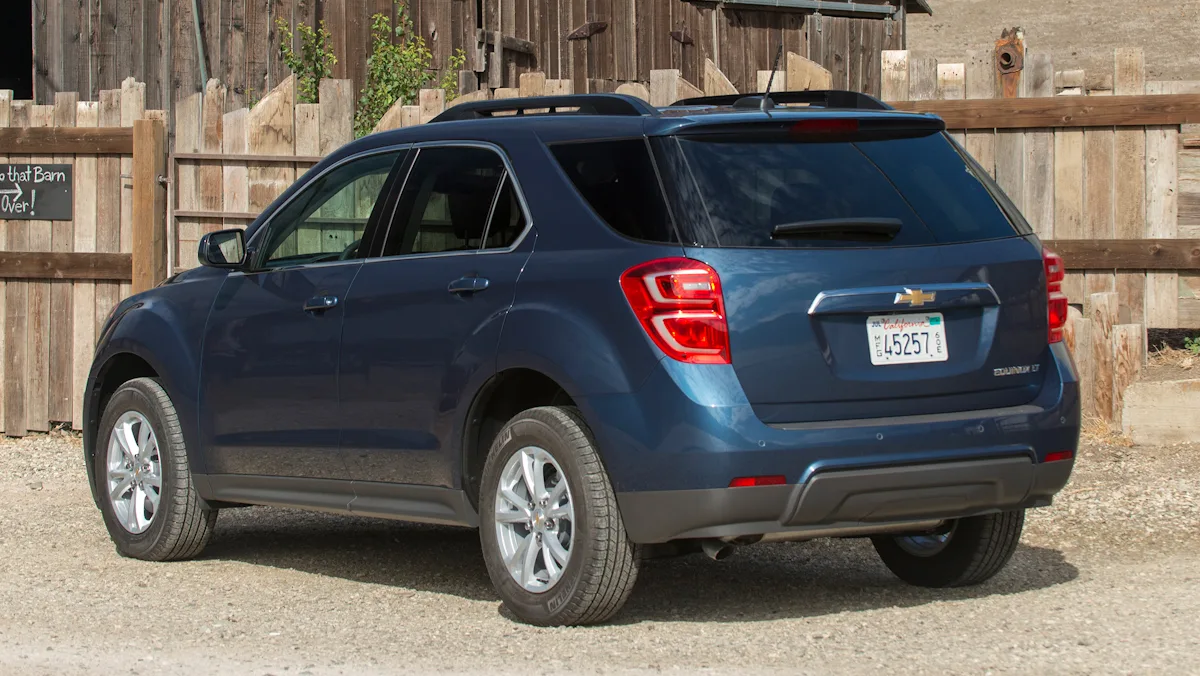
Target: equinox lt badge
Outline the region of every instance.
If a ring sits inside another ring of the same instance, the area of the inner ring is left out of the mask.
[[[1040,368],[1040,364],[1027,365],[995,368],[992,374],[997,377],[1034,373],[1038,372]]]

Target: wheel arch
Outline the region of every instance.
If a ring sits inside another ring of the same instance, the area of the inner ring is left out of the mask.
[[[481,386],[469,407],[461,438],[460,475],[461,487],[473,505],[478,509],[481,477],[491,444],[505,423],[519,412],[544,405],[577,406],[578,398],[559,380],[536,368],[522,366],[507,369],[496,373]]]

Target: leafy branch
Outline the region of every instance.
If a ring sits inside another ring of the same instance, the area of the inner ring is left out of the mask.
[[[331,35],[325,26],[325,22],[321,21],[318,29],[303,23],[297,24],[296,30],[300,37],[301,50],[298,55],[293,46],[294,36],[287,21],[281,18],[276,23],[280,44],[280,54],[285,64],[297,76],[297,94],[299,103],[318,103],[320,80],[332,77],[333,67],[338,61],[331,47]]]

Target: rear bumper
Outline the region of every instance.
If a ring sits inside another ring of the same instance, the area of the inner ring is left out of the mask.
[[[817,471],[798,485],[618,493],[617,497],[630,538],[637,543],[655,543],[684,538],[717,538],[774,533],[819,534],[826,532],[878,528],[882,531],[893,523],[948,519],[1046,505],[1070,478],[1073,460],[1036,464],[1026,455],[968,461],[932,463],[895,467]]]

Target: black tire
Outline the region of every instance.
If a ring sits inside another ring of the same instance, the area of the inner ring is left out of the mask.
[[[97,435],[94,462],[96,490],[105,524],[118,552],[123,556],[150,561],[187,560],[199,555],[211,538],[218,510],[206,508],[192,483],[185,444],[174,405],[164,388],[153,378],[139,378],[124,383],[111,397],[105,409]],[[145,530],[134,534],[120,523],[108,492],[107,458],[111,431],[123,414],[134,410],[147,418],[158,442],[162,484],[159,505]]]
[[[895,536],[873,536],[872,541],[876,550],[886,566],[903,581],[916,586],[939,588],[975,585],[988,580],[1004,568],[1019,544],[1024,522],[1024,509],[995,514],[959,519],[952,523],[949,538],[941,549],[924,555],[916,554],[902,547]]]
[[[522,621],[541,626],[581,625],[599,623],[609,619],[623,607],[633,588],[638,574],[640,555],[638,546],[629,541],[614,494],[590,431],[575,408],[547,406],[526,410],[513,418],[502,428],[492,445],[483,472],[480,505],[480,539],[489,575],[506,608]],[[567,480],[575,515],[573,542],[568,560],[557,583],[546,591],[537,593],[526,590],[510,575],[503,562],[494,519],[496,497],[502,472],[509,458],[527,446],[536,446],[549,452],[562,468]]]

